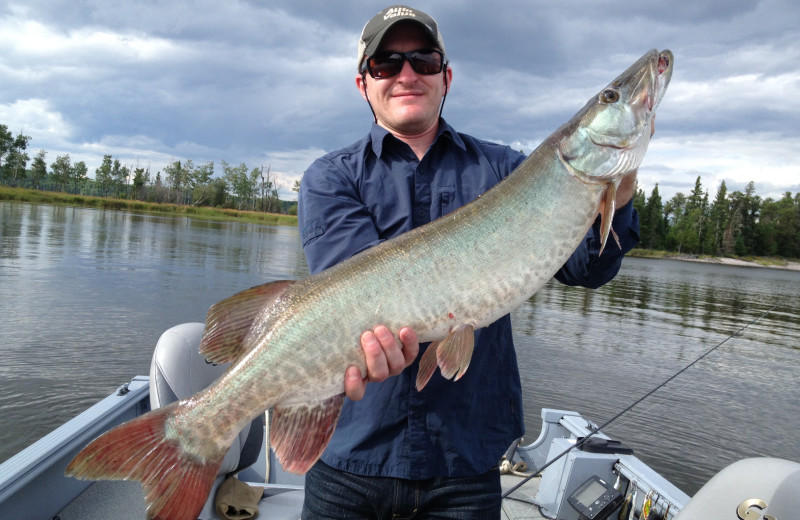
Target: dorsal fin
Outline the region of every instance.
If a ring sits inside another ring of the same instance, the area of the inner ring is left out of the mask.
[[[244,353],[243,341],[255,320],[264,307],[278,299],[294,281],[288,280],[280,280],[256,286],[240,292],[213,305],[208,311],[204,333],[199,349],[200,353],[210,362],[219,364],[232,362],[240,358]]]

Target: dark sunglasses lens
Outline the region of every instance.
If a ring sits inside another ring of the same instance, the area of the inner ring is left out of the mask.
[[[440,73],[443,67],[443,59],[440,53],[433,51],[426,52],[416,51],[404,53],[389,53],[376,55],[369,58],[368,63],[368,71],[373,78],[387,78],[395,76],[401,72],[405,59],[409,60],[413,70],[419,74],[428,75]]]
[[[420,52],[414,52],[409,58],[413,70],[420,74],[430,75],[440,73],[442,70],[442,56],[435,52],[424,53]]]
[[[368,63],[368,68],[370,73],[373,78],[387,78],[399,74],[402,69],[404,58],[402,54],[390,54],[386,55],[380,55],[369,58]]]

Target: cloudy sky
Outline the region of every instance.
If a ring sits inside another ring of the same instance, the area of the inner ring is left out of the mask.
[[[294,198],[290,187],[315,157],[361,138],[369,129],[371,114],[355,88],[356,41],[364,22],[389,3],[361,0],[224,0],[94,0],[6,0],[0,4],[0,123],[32,137],[29,156],[46,149],[48,165],[63,153],[88,165],[91,177],[106,153],[129,165],[149,167],[153,175],[170,161],[214,162],[219,175],[222,162],[270,167],[279,179],[282,199]],[[699,175],[712,200],[723,178],[731,191],[755,180],[758,196],[778,198],[786,191],[800,193],[800,3],[790,0],[658,2],[637,0],[484,1],[446,0],[410,3],[438,19],[455,77],[443,116],[460,131],[528,151],[569,118],[594,94],[647,50],[669,48],[676,55],[672,85],[659,109],[656,134],[640,171],[640,184],[648,196],[657,182],[663,199],[691,191]]]

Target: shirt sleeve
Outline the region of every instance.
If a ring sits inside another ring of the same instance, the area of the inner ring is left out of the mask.
[[[597,288],[612,280],[618,272],[624,255],[639,243],[639,220],[638,215],[631,201],[616,211],[612,223],[612,229],[617,233],[622,247],[618,247],[611,234],[601,255],[600,254],[600,221],[599,217],[576,250],[554,277],[558,280],[568,285]]]
[[[306,171],[303,177],[298,197],[298,224],[301,240],[309,267],[310,273],[314,274],[334,265],[351,256],[380,242],[377,230],[370,214],[360,197],[356,184],[343,167],[334,162],[328,155],[315,161]]]

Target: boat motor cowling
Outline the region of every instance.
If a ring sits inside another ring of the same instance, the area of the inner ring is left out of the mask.
[[[738,461],[725,468],[706,483],[692,498],[677,516],[675,520],[791,520],[800,518],[800,463],[776,458],[751,458]]]

